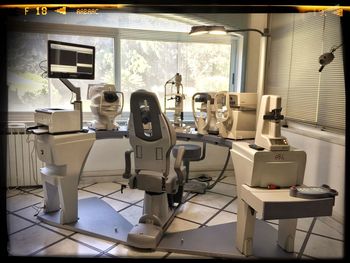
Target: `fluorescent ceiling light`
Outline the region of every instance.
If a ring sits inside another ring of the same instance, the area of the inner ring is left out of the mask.
[[[225,35],[228,33],[242,32],[253,31],[257,32],[263,36],[268,37],[269,35],[269,33],[267,29],[264,29],[264,32],[261,31],[257,29],[251,28],[244,29],[226,30],[224,26],[208,26],[203,25],[199,26],[192,26],[191,30],[189,34],[192,35],[197,35],[209,33],[209,34],[218,35]]]
[[[207,34],[207,33],[215,35],[226,35],[227,33],[226,28],[225,30],[224,26],[193,26],[189,34],[192,35],[196,35]]]
[[[208,30],[209,34],[218,35],[226,35],[227,33],[227,32],[224,26],[210,26]]]
[[[189,34],[192,35],[200,35],[208,33],[208,27],[206,26],[193,26],[191,29],[191,30]]]

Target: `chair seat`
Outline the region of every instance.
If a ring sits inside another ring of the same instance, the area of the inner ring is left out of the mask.
[[[173,147],[172,152],[173,156],[176,157],[177,155],[178,149],[180,146],[184,146],[185,150],[183,157],[183,160],[190,161],[196,161],[200,160],[202,151],[201,146],[196,145],[192,144],[177,144]]]
[[[175,194],[178,190],[179,185],[183,184],[183,182],[179,182],[178,177],[175,171],[171,169],[165,181],[163,175],[163,174],[157,172],[151,171],[143,171],[138,174],[133,175],[129,180],[129,186],[133,189],[137,188],[137,189],[146,191],[151,192],[161,193],[165,192],[169,194]],[[185,172],[183,170],[183,175]]]

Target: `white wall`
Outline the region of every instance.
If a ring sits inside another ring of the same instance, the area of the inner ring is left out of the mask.
[[[259,61],[260,49],[260,45],[261,35],[256,32],[249,32],[248,35],[247,56],[246,61],[245,86],[245,92],[257,92],[258,72]],[[267,14],[250,14],[249,16],[247,28],[252,28],[257,29],[264,32],[264,28],[267,28]]]
[[[310,186],[320,186],[323,184],[327,184],[332,188],[337,190],[339,194],[335,199],[335,205],[333,209],[333,218],[342,223],[344,223],[344,210],[345,191],[344,187],[345,183],[345,146],[329,142],[288,131],[287,129],[283,129],[282,133],[288,140],[290,145],[305,151],[307,155],[306,169],[305,171],[304,184]]]

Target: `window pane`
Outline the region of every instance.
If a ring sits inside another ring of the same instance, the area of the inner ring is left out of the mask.
[[[47,37],[45,34],[13,32],[9,32],[8,36],[7,57],[7,68],[8,96],[8,107],[9,111],[30,111],[37,108],[46,107],[49,100],[48,83],[44,70],[40,67],[46,68],[47,46]]]
[[[121,87],[125,97],[124,111],[129,111],[130,94],[138,89],[145,89],[156,93],[163,111],[164,109],[164,86],[167,80],[173,78],[177,72],[182,75],[182,84],[184,88],[184,93],[186,97],[184,103],[184,111],[191,112],[192,108],[191,104],[192,96],[195,92],[204,91],[216,91],[229,89],[230,51],[230,45],[222,44],[184,43],[138,40],[121,40]]]

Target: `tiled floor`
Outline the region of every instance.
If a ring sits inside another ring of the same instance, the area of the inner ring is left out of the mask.
[[[82,257],[133,258],[206,258],[201,256],[159,251],[151,251],[132,248],[124,245],[55,227],[49,225],[39,221],[36,216],[43,205],[43,190],[39,187],[32,188],[12,189],[7,191],[7,214],[9,238],[8,251],[11,256],[53,256],[57,257],[64,256]],[[237,221],[236,187],[234,177],[228,173],[226,177],[204,195],[198,194],[190,194],[185,203],[179,210],[167,231],[176,232]],[[143,197],[144,192],[127,188],[121,193],[121,184],[116,182],[90,183],[80,183],[78,195],[80,199],[94,196],[102,199],[132,223],[136,224],[142,213]],[[343,249],[344,241],[343,226],[330,218],[325,219],[318,219],[303,254],[303,258],[315,259],[342,258],[344,254]],[[298,228],[295,243],[295,255],[298,255],[312,219],[298,219]],[[277,229],[277,221],[273,220],[268,222]],[[214,172],[210,176],[215,177],[218,173]]]

